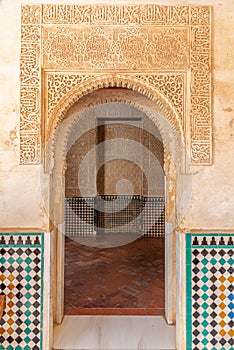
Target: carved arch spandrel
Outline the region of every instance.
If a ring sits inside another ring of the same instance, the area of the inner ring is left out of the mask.
[[[47,131],[45,137],[45,142],[47,142],[57,127],[64,118],[68,110],[82,97],[96,90],[103,88],[114,87],[127,88],[138,92],[147,97],[151,100],[154,101],[162,115],[166,118],[173,128],[181,138],[184,141],[183,127],[180,116],[170,101],[159,91],[151,84],[144,81],[140,78],[132,75],[100,75],[97,77],[91,77],[85,80],[80,84],[74,87],[64,96],[63,96],[54,109],[48,122],[46,127]]]

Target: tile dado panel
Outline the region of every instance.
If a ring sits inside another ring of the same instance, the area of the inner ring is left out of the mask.
[[[212,164],[211,71],[211,6],[205,6],[113,5],[71,5],[45,4],[43,5],[22,5],[21,51],[21,135],[20,158],[21,164],[36,164],[41,162],[41,144],[50,128],[54,116],[72,105],[77,97],[96,88],[110,84],[120,86],[131,86],[140,91],[144,89],[149,96],[154,91],[158,101],[170,118],[179,119],[178,132],[183,131],[190,147],[190,155],[192,164]],[[68,97],[67,105],[60,104],[64,96]],[[189,95],[191,107],[187,108],[186,103]],[[185,116],[190,119],[185,123]],[[41,135],[43,129],[46,135]],[[170,107],[165,103],[169,101]],[[43,102],[41,92],[43,90]]]
[[[198,350],[234,350],[234,234],[187,234],[186,239],[186,257],[187,279],[186,283],[187,287],[187,349]]]
[[[43,265],[44,237],[43,233],[0,233],[0,293],[6,296],[6,306],[1,320],[0,318],[0,350],[38,350],[42,349],[42,327],[43,305]]]

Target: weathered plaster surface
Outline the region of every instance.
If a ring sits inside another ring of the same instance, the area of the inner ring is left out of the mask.
[[[233,50],[234,44],[233,24],[234,10],[234,0],[215,1],[193,0],[192,3],[196,5],[213,5],[213,34],[214,38],[213,47],[213,142],[213,166],[193,166],[192,171],[192,191],[189,205],[182,225],[188,229],[234,229],[234,218],[233,214],[234,202],[234,171],[233,158],[234,136],[234,104],[233,100],[234,90],[233,82],[234,72]],[[40,165],[19,166],[19,76],[20,68],[19,64],[20,54],[20,3],[31,4],[39,1],[1,0],[0,5],[0,40],[1,44],[0,73],[1,92],[0,97],[0,115],[1,119],[0,138],[0,193],[1,197],[0,218],[2,227],[29,227],[46,228],[48,221],[46,215],[43,211],[43,203],[40,185]],[[135,4],[156,3],[166,5],[177,4],[177,1],[148,1],[144,0],[131,2]],[[109,0],[95,1],[90,0],[89,3],[96,3],[109,4]],[[119,0],[117,4],[129,4],[129,1]],[[180,0],[179,4],[190,4],[190,1]],[[71,1],[61,1],[61,3],[71,3]],[[79,3],[87,3],[87,1],[79,1]],[[49,3],[59,3],[53,0]],[[40,1],[44,3],[49,1]]]
[[[200,167],[194,168],[193,185],[191,204],[185,224],[191,228],[212,229],[224,228],[226,229],[234,227],[234,219],[232,214],[234,207],[234,167],[233,160],[234,138],[234,99],[233,101],[234,89],[233,79],[234,77],[234,65],[233,56],[234,34],[233,30],[234,16],[234,1],[219,1],[213,3],[214,29],[213,56],[213,155],[214,155],[212,167]]]
[[[0,207],[0,215],[1,227],[6,228],[14,227],[37,228],[43,228],[44,224],[44,219],[40,208],[42,204],[40,196],[40,166],[30,167],[19,166],[19,78],[20,68],[19,64],[20,48],[20,3],[15,1],[1,1],[0,6],[1,27],[0,34],[1,49],[0,64],[0,82],[1,86],[0,103],[0,166],[0,194],[1,198]]]

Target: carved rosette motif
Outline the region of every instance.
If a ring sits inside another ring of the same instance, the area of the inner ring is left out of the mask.
[[[212,160],[211,71],[211,49],[210,45],[211,25],[211,8],[207,6],[180,6],[134,5],[125,6],[119,5],[64,5],[46,4],[42,5],[22,5],[21,88],[21,164],[40,163],[41,132],[41,75],[43,86],[47,94],[47,102],[44,121],[44,128],[46,132],[47,124],[54,112],[61,110],[60,101],[74,90],[76,86],[93,86],[93,80],[99,79],[101,74],[124,74],[124,79],[131,82],[133,76],[144,84],[150,89],[155,89],[165,96],[170,105],[180,119],[180,124],[183,129],[185,138],[190,138],[191,160],[192,164],[211,164]],[[185,83],[191,75],[190,91],[190,131],[186,129],[185,116],[189,118],[188,110],[186,112],[187,90],[189,86]]]

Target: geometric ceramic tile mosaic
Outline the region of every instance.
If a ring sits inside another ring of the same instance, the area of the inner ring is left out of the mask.
[[[234,350],[234,235],[228,234],[227,235],[221,234],[186,234],[186,270],[187,300],[187,349],[200,350]]]
[[[17,234],[7,233],[0,233],[0,280],[1,294],[6,296],[6,306],[0,324],[0,350],[37,350],[42,349],[42,325],[43,291],[43,240],[44,238],[42,233],[21,233]]]
[[[65,220],[66,236],[74,239],[78,237],[96,234],[95,230],[99,233],[111,233],[109,232],[115,233],[119,232],[132,233],[137,232],[146,237],[160,237],[165,235],[165,209],[164,211],[165,201],[164,197],[148,197],[137,195],[101,195],[94,197],[86,197],[66,196],[65,201]]]

